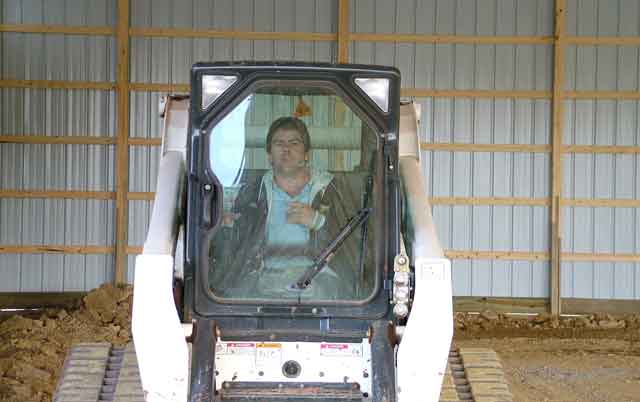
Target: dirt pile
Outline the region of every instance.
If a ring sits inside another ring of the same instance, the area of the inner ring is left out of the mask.
[[[107,284],[87,294],[77,308],[66,310],[47,310],[35,319],[16,315],[0,322],[0,402],[48,402],[52,398],[67,351],[72,344],[83,342],[108,342],[118,345],[123,345],[131,340],[130,318],[133,295],[131,286],[117,287]],[[466,340],[474,342],[490,341],[499,346],[502,338],[519,337],[535,346],[550,338],[564,338],[568,345],[580,344],[574,339],[583,338],[601,338],[590,342],[620,342],[613,339],[622,339],[625,345],[637,345],[640,340],[640,314],[621,316],[598,314],[586,316],[560,317],[544,314],[529,316],[506,315],[490,311],[485,311],[479,314],[456,313],[454,320],[456,341]],[[640,356],[640,351],[626,347],[621,353],[626,359],[629,355]],[[609,355],[611,350],[599,347],[588,352]],[[561,349],[559,361],[564,361],[567,350]],[[640,373],[632,372],[629,378],[640,378]],[[541,356],[549,352],[543,343]],[[524,356],[521,361],[529,361],[531,356]],[[505,350],[504,356],[511,356],[510,352]],[[520,350],[519,345],[512,350]]]
[[[127,343],[131,339],[130,321],[133,292],[131,286],[119,287],[107,284],[91,292],[84,297],[80,308],[70,312],[63,310],[47,310],[37,319],[27,318],[17,315],[0,322],[0,401],[13,402],[50,401],[55,390],[59,373],[69,346],[79,342],[109,342],[120,345]]]
[[[479,314],[456,313],[454,319],[456,336],[461,337],[480,335],[484,337],[503,336],[551,336],[564,338],[569,337],[592,337],[596,338],[605,337],[623,338],[636,337],[640,334],[640,314],[634,314],[622,316],[613,316],[609,314],[596,314],[580,316],[556,316],[546,313],[528,316],[502,314],[491,311],[485,311]]]

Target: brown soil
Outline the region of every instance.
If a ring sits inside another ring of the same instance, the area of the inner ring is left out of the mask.
[[[456,339],[462,339],[522,337],[533,338],[590,339],[616,339],[634,341],[640,341],[640,314],[621,316],[614,316],[607,314],[596,314],[585,316],[579,316],[559,317],[548,314],[528,315],[506,315],[488,311],[478,314],[456,313],[454,320]]]
[[[640,314],[617,317],[603,314],[577,317],[555,317],[545,314],[530,317],[501,315],[489,311],[475,315],[456,314],[455,321],[456,331],[455,342],[458,347],[484,347],[494,349],[501,358],[508,383],[515,402],[640,402]]]
[[[486,347],[494,349],[502,358],[506,376],[516,402],[640,402],[640,315],[619,316],[599,315],[559,318],[544,314],[536,316],[508,316],[487,311],[480,314],[455,314],[455,343],[460,347]],[[66,353],[70,345],[81,342],[105,341],[120,345],[130,342],[130,319],[132,300],[132,288],[105,285],[85,296],[79,308],[71,310],[49,310],[33,318],[15,315],[0,321],[0,402],[47,402],[51,400]]]
[[[103,341],[121,345],[130,341],[130,313],[132,302],[132,287],[115,287],[111,285],[105,285],[85,296],[79,309],[73,311],[59,310],[46,311],[36,318],[28,318],[18,315],[12,316],[0,322],[0,401],[7,402],[51,401],[65,356],[70,345],[81,342],[90,342]]]
[[[640,346],[637,342],[612,339],[561,339],[509,338],[499,339],[489,338],[485,339],[457,341],[458,347],[486,347],[495,350],[501,358],[507,382],[516,402],[640,402]]]

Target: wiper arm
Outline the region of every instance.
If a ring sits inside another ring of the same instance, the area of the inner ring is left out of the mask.
[[[347,223],[339,232],[329,245],[324,248],[316,258],[314,262],[296,282],[291,285],[291,288],[295,289],[304,290],[310,285],[312,281],[321,271],[325,267],[327,262],[331,259],[336,251],[353,232],[360,225],[367,220],[372,210],[371,208],[361,208],[356,215],[349,219]]]

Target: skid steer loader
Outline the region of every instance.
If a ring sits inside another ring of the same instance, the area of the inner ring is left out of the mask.
[[[452,350],[452,301],[451,268],[438,241],[427,198],[420,154],[416,105],[400,103],[400,74],[395,68],[358,65],[285,63],[198,63],[192,68],[190,97],[164,97],[159,109],[165,120],[157,189],[143,253],[136,258],[132,327],[134,344],[122,349],[104,344],[79,344],[70,351],[54,398],[55,402],[81,401],[312,401],[432,402],[439,401],[511,401],[496,355],[486,350]]]

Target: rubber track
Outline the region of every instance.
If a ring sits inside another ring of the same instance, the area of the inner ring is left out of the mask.
[[[499,358],[495,352],[489,349],[475,348],[452,349],[449,356],[449,363],[447,367],[439,402],[513,402],[513,397],[508,388]]]
[[[52,402],[144,402],[135,352],[132,343],[125,347],[113,347],[107,343],[86,343],[73,346],[65,359],[62,373]]]
[[[67,355],[53,402],[144,402],[144,400],[134,348],[132,344],[122,347],[113,347],[107,343],[87,343],[74,346]],[[513,402],[513,398],[508,389],[499,358],[493,350],[479,348],[453,349],[450,354],[439,402]]]

